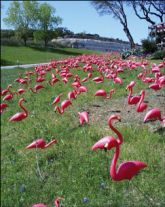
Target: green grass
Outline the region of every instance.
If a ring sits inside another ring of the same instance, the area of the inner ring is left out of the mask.
[[[86,50],[70,48],[59,48],[55,49],[51,48],[44,49],[46,48],[25,47],[19,46],[21,47],[15,46],[1,46],[1,65],[3,66],[14,65],[18,65],[18,60],[20,65],[21,64],[40,63],[45,63],[50,61],[54,59],[59,59],[64,58],[70,56],[75,56],[85,54],[89,54],[98,53],[100,52],[94,51]]]
[[[165,190],[165,140],[161,131],[153,133],[148,130],[147,126],[142,123],[140,127],[130,120],[127,125],[120,125],[116,122],[115,126],[120,130],[124,137],[124,143],[121,148],[121,155],[118,164],[125,160],[141,160],[147,163],[148,167],[130,181],[124,181],[118,182],[112,181],[109,175],[109,167],[113,154],[113,150],[106,153],[100,150],[96,151],[91,151],[91,146],[102,137],[113,134],[111,130],[107,130],[107,120],[102,120],[102,124],[94,120],[90,120],[88,125],[80,126],[79,123],[77,112],[84,110],[85,106],[89,106],[93,104],[100,104],[101,99],[94,99],[92,96],[97,89],[102,88],[108,90],[112,87],[116,89],[113,99],[103,103],[110,105],[113,100],[122,98],[125,91],[126,85],[133,79],[137,81],[136,90],[138,92],[145,87],[140,81],[136,79],[137,75],[142,70],[127,70],[119,75],[124,79],[124,86],[114,85],[112,81],[105,79],[104,83],[99,84],[89,81],[83,84],[89,89],[88,93],[84,93],[78,96],[77,99],[72,101],[72,105],[68,107],[62,116],[57,113],[52,112],[53,107],[50,103],[59,93],[63,92],[62,100],[66,99],[68,91],[72,90],[71,85],[72,77],[67,84],[59,82],[51,88],[47,83],[51,75],[49,71],[46,77],[46,81],[42,84],[46,87],[37,94],[34,94],[29,91],[22,95],[27,101],[24,105],[28,110],[29,114],[28,118],[20,122],[14,123],[9,123],[8,118],[20,110],[17,104],[20,97],[14,96],[14,99],[8,103],[9,107],[3,112],[1,119],[1,202],[1,206],[6,207],[24,207],[31,206],[35,203],[44,203],[51,207],[53,207],[53,200],[58,196],[64,196],[62,203],[64,207],[132,207],[165,206],[165,200],[164,196]],[[18,69],[14,70],[1,70],[2,79],[1,86],[3,89],[10,83],[12,83],[14,91],[21,87],[18,83],[14,82],[19,73],[24,74],[25,70]],[[41,137],[48,141],[54,138],[58,140],[58,144],[54,145],[44,150],[26,150],[25,147],[34,140]],[[75,74],[78,73],[81,79],[87,76],[79,67],[70,71]],[[45,181],[41,181],[36,165],[36,154],[37,152],[40,169]],[[32,76],[31,86],[35,86],[35,77]],[[86,204],[82,201],[86,196],[89,200]],[[93,77],[97,76],[98,72],[94,71]]]

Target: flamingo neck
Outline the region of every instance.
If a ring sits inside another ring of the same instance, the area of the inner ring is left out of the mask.
[[[116,167],[117,162],[120,152],[119,145],[117,145],[116,148],[113,158],[111,163],[110,170],[110,174],[113,180],[117,180],[117,176]]]
[[[35,92],[33,88],[29,88],[29,91],[30,89],[33,93],[37,93],[36,90]]]
[[[130,88],[129,89],[128,102],[129,105],[131,101],[131,99],[130,101],[132,94],[133,90],[132,87]]]
[[[51,141],[47,144],[43,147],[46,148],[47,148],[51,145],[55,143],[54,139],[53,141]]]
[[[64,110],[61,110],[58,105],[56,108],[60,114],[63,114],[64,112]]]
[[[122,144],[123,140],[123,137],[121,133],[112,125],[112,121],[110,121],[109,127],[117,134],[118,138],[117,142],[119,143],[117,144]]]
[[[23,102],[22,100],[19,104],[19,107],[24,111],[26,116],[28,116],[28,111],[22,106],[22,102]]]
[[[142,103],[144,99],[144,95],[146,94],[143,93],[142,92],[141,97],[138,104],[137,105],[137,111],[140,107],[140,106]]]

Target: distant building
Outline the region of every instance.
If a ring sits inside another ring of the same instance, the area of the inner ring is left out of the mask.
[[[130,45],[128,41],[128,43],[122,42],[118,42],[106,41],[90,39],[72,38],[56,38],[58,39],[54,39],[51,41],[57,44],[60,44],[64,46],[75,48],[81,48],[85,49],[101,51],[106,52],[116,51],[120,52],[122,51],[129,50],[130,49]]]
[[[165,49],[165,23],[161,23],[159,24],[150,26],[149,28],[148,26],[149,32],[149,37],[155,41],[159,49],[161,50]]]

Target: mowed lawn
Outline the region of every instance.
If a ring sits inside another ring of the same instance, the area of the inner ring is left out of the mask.
[[[15,95],[12,101],[6,102],[9,106],[2,114],[1,121],[1,207],[30,207],[35,203],[45,203],[50,207],[54,207],[53,200],[59,196],[65,197],[61,202],[63,207],[145,207],[156,206],[161,207],[165,206],[165,158],[165,145],[164,132],[158,120],[155,124],[160,130],[154,132],[148,129],[149,124],[143,124],[143,118],[145,112],[141,114],[140,124],[128,117],[121,116],[121,123],[116,122],[114,125],[123,135],[124,139],[118,164],[125,160],[140,160],[147,163],[148,167],[143,170],[130,181],[114,182],[109,175],[109,167],[115,150],[107,151],[102,150],[92,151],[91,149],[92,145],[101,138],[108,135],[112,135],[116,136],[107,125],[107,117],[117,112],[115,103],[121,103],[121,112],[125,109],[126,99],[128,92],[125,91],[126,86],[134,79],[136,82],[134,93],[139,94],[142,89],[147,89],[148,85],[144,85],[136,76],[143,70],[140,67],[135,70],[126,69],[124,73],[120,73],[119,77],[123,79],[123,85],[115,84],[109,79],[104,79],[103,83],[97,84],[92,81],[93,78],[101,74],[94,69],[92,78],[88,81],[81,84],[88,88],[88,92],[80,94],[65,111],[63,115],[53,112],[54,106],[51,105],[52,101],[61,93],[63,93],[60,103],[67,98],[68,92],[73,90],[72,84],[74,77],[69,78],[67,85],[63,83],[59,74],[56,74],[60,81],[53,86],[49,86],[48,82],[51,78],[51,73],[56,73],[53,68],[45,74],[45,80],[42,84],[45,88],[40,90],[37,95],[33,93],[28,89],[36,84],[36,76],[31,75],[31,81],[29,86],[19,84],[14,81],[19,75],[25,76],[25,72],[23,69],[8,70],[1,70],[2,80],[1,88],[6,88],[8,84],[12,84],[12,91],[16,91],[20,88],[24,88],[28,91],[20,96]],[[12,115],[21,110],[17,104],[20,97],[24,97],[26,101],[23,105],[29,112],[28,118],[20,122],[15,123],[7,121]],[[52,139],[57,139],[58,143],[46,149],[34,149],[28,150],[24,148],[37,138],[43,138],[48,142]],[[108,91],[113,88],[115,92],[112,99],[105,99],[93,96],[98,89],[104,89]],[[79,123],[78,111],[89,111],[89,123],[82,126]],[[70,72],[75,75],[78,74],[81,80],[87,76],[87,73],[82,70],[84,63],[80,63],[79,67],[71,68]],[[129,113],[136,111],[134,106],[129,106]],[[146,90],[147,95],[155,97],[155,93],[151,91],[150,93]],[[157,102],[151,104],[158,107]],[[60,70],[62,64],[56,67]],[[32,68],[25,71],[34,71]],[[101,109],[106,107],[105,112]],[[40,169],[41,176],[38,169]]]
[[[25,47],[19,46],[21,47],[11,46],[1,46],[1,66],[15,65],[22,64],[40,63],[44,63],[52,61],[51,60],[64,58],[69,56],[73,56],[85,54],[100,53],[98,52],[94,52],[94,51],[78,49],[70,48],[56,48],[58,49],[50,48],[45,48],[29,47]]]

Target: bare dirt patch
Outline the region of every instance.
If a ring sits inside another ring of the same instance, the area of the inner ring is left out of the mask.
[[[91,104],[87,104],[81,109],[87,111],[89,114],[90,122],[97,123],[106,128],[108,128],[107,121],[110,115],[114,114],[118,114],[120,115],[122,120],[121,125],[127,125],[129,126],[130,124],[140,126],[145,123],[143,123],[143,121],[144,117],[147,112],[148,111],[153,108],[156,107],[160,108],[162,115],[165,115],[165,90],[163,90],[155,92],[147,89],[146,91],[146,95],[144,101],[144,102],[148,104],[148,108],[143,112],[141,113],[137,113],[136,110],[136,106],[134,105],[128,105],[127,102],[127,96],[118,98],[116,99],[113,98],[109,100],[110,99],[102,99],[101,97],[97,98]],[[160,122],[161,121],[152,121],[147,123],[146,124],[150,131],[154,131],[163,130],[165,133],[165,129]]]

